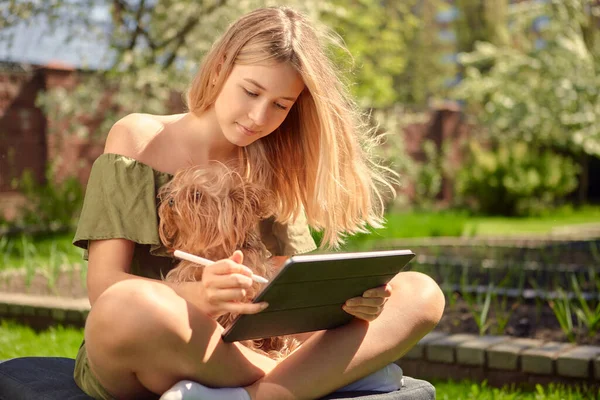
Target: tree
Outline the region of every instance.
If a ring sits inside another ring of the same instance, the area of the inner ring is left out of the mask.
[[[491,138],[497,142],[523,141],[541,148],[548,148],[571,155],[583,167],[580,179],[580,200],[584,200],[588,185],[587,162],[589,156],[600,157],[600,23],[599,22],[600,4],[597,0],[554,0],[547,4],[521,5],[513,17],[514,27],[510,34],[511,47],[485,42],[475,43],[475,51],[461,55],[461,61],[465,67],[465,78],[455,93],[467,103],[467,108],[486,127]],[[531,22],[541,16],[548,17],[549,23],[538,38],[532,37]]]
[[[431,99],[440,99],[446,96],[448,91],[447,81],[451,79],[456,72],[455,65],[442,62],[442,54],[452,51],[439,40],[440,26],[436,18],[438,12],[447,7],[442,0],[418,1],[417,6],[413,7],[418,23],[413,34],[408,43],[409,52],[407,56],[406,67],[402,73],[395,76],[394,82],[397,102],[414,108],[418,110],[422,110],[427,108]]]
[[[321,19],[341,35],[349,49],[353,60],[349,60],[343,53],[336,53],[351,82],[353,92],[365,107],[387,107],[398,101],[403,95],[406,87],[396,81],[406,70],[411,50],[410,45],[414,40],[415,34],[421,25],[421,21],[414,9],[419,0],[396,1],[388,0],[381,1],[363,0],[332,0],[334,7],[321,13]]]
[[[52,0],[41,2],[34,0],[12,0],[8,5],[0,8],[0,28],[45,17],[51,24],[68,24],[74,31],[94,32],[107,40],[111,49],[107,69],[99,71],[85,71],[79,84],[72,90],[58,89],[47,92],[39,98],[39,103],[54,120],[69,122],[69,131],[83,137],[95,136],[103,137],[118,117],[134,111],[160,114],[167,112],[167,103],[174,93],[184,92],[200,61],[216,37],[238,16],[260,6],[283,3],[309,13],[313,18],[321,20],[342,35],[355,61],[352,68],[341,51],[337,51],[338,60],[352,84],[351,89],[365,105],[386,105],[396,100],[393,78],[404,71],[408,50],[406,43],[419,20],[412,14],[408,3],[391,1],[375,2],[364,0],[343,1],[339,0],[288,0],[284,1],[254,0],[236,1],[226,0]],[[98,24],[89,11],[91,6],[111,8],[111,19],[109,24]]]
[[[455,4],[459,12],[458,17],[455,22],[455,27],[457,34],[457,48],[458,52],[468,52],[473,51],[475,43],[479,41],[485,41],[501,46],[508,44],[508,26],[507,22],[508,10],[508,0],[456,0]]]

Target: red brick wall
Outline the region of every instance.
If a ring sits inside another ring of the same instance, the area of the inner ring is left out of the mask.
[[[462,112],[454,107],[449,106],[430,110],[426,122],[410,124],[404,127],[405,143],[407,153],[415,160],[421,162],[427,161],[422,142],[428,140],[435,143],[438,155],[448,157],[445,163],[453,168],[460,166],[464,156],[462,145],[473,131],[473,126],[467,123]],[[450,204],[453,198],[453,180],[447,176],[442,177],[442,187],[437,199],[442,204]],[[410,186],[404,188],[405,193],[411,198],[414,194],[414,188]],[[443,154],[445,145],[448,147],[447,153]]]
[[[72,134],[69,121],[55,121],[47,118],[35,104],[37,95],[44,90],[59,87],[71,89],[78,83],[79,72],[58,66],[50,66],[45,68],[33,68],[27,72],[0,71],[0,216],[12,214],[14,201],[8,202],[6,198],[15,199],[19,195],[11,188],[11,181],[22,174],[25,169],[31,170],[40,182],[44,180],[45,167],[50,160],[54,163],[55,171],[54,179],[58,181],[69,176],[76,176],[84,185],[87,181],[92,163],[103,152],[103,142],[80,138]],[[406,146],[410,155],[418,160],[423,160],[422,142],[426,139],[434,141],[438,146],[440,153],[442,142],[447,141],[451,143],[451,156],[454,164],[460,162],[459,140],[468,135],[469,129],[463,122],[461,113],[452,109],[430,110],[430,117],[426,123],[412,125],[405,128]],[[172,112],[181,112],[184,108],[180,95],[173,94],[169,107]],[[452,183],[444,180],[440,199],[446,202],[450,200],[452,195]],[[103,110],[99,110],[96,116],[90,116],[83,122],[93,129]]]
[[[0,192],[12,191],[11,183],[12,179],[21,175],[25,169],[30,169],[39,180],[44,180],[44,166],[47,156],[46,133],[46,119],[40,109],[35,106],[35,99],[39,90],[44,87],[43,74],[36,70],[30,71],[13,71],[5,73],[0,73]]]

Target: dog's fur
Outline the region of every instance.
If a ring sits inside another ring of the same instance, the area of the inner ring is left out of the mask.
[[[226,259],[236,250],[241,250],[243,254],[243,264],[247,266],[256,274],[270,279],[276,272],[268,260],[268,252],[261,240],[258,230],[259,221],[271,215],[274,207],[274,196],[269,190],[247,182],[237,173],[223,164],[214,162],[208,167],[192,167],[180,170],[175,174],[174,178],[159,190],[159,233],[162,243],[172,251],[180,250],[212,260]],[[259,340],[245,341],[241,344],[277,360],[282,359],[299,346],[299,342],[291,336],[282,336]],[[165,280],[173,282],[200,281],[202,277],[203,266],[183,260],[165,276]],[[217,322],[227,328],[236,316],[228,313],[218,318]],[[245,301],[252,301],[260,288],[260,284],[254,282],[252,288],[247,292]]]

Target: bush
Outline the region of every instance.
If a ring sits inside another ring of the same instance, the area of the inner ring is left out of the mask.
[[[422,143],[423,159],[419,161],[412,157],[407,150],[404,127],[416,124],[426,124],[430,118],[429,114],[422,112],[414,112],[406,110],[398,105],[392,109],[376,111],[374,117],[385,136],[384,144],[377,148],[378,155],[400,176],[400,183],[397,196],[386,208],[391,211],[404,211],[408,208],[414,208],[420,210],[427,210],[433,208],[437,197],[441,191],[447,150],[445,146],[439,149],[433,140],[426,140]]]
[[[549,150],[541,150],[523,142],[517,142],[498,144],[493,150],[487,150],[475,142],[470,142],[468,158],[458,173],[455,187],[459,203],[468,204],[484,214],[516,216],[539,215],[552,208],[561,200],[577,188],[579,167],[571,158],[557,154]]]
[[[70,177],[58,183],[53,181],[53,175],[50,168],[46,172],[47,178],[45,183],[38,183],[29,170],[25,171],[20,179],[13,181],[13,187],[21,192],[26,198],[26,202],[19,210],[19,215],[16,221],[12,221],[9,228],[20,227],[18,228],[32,227],[40,231],[53,231],[69,229],[73,228],[81,210],[84,196],[84,189],[80,182],[74,177]]]

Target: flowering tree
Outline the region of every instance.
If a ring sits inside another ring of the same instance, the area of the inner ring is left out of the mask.
[[[406,43],[418,23],[409,6],[418,0],[404,2],[359,0],[351,2],[339,0],[245,0],[241,1],[223,0],[50,0],[42,2],[34,0],[13,0],[6,6],[0,7],[0,35],[3,28],[40,17],[46,18],[52,24],[69,25],[74,34],[92,34],[103,38],[109,45],[110,51],[105,59],[106,68],[82,74],[79,84],[73,89],[58,88],[41,95],[38,102],[55,121],[69,121],[69,132],[84,137],[103,137],[118,118],[130,112],[165,113],[174,93],[183,93],[197,68],[199,62],[217,36],[238,16],[258,7],[284,4],[303,11],[316,20],[320,20],[341,35],[351,54],[333,50],[341,69],[352,84],[351,89],[365,105],[387,105],[396,99],[393,78],[405,70],[408,51]],[[99,24],[88,10],[101,6],[110,9],[110,21]]]
[[[600,157],[600,3],[596,0],[554,0],[547,3],[523,3],[513,8],[510,46],[501,46],[486,42],[477,42],[473,52],[461,54],[460,60],[465,67],[465,76],[455,94],[466,102],[467,109],[485,127],[491,141],[497,143],[507,143],[521,141],[539,148],[547,148],[568,154],[581,165],[580,186],[580,199],[584,200],[588,185],[587,168],[588,156]],[[531,30],[532,21],[546,17],[547,24],[535,38]]]

